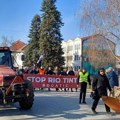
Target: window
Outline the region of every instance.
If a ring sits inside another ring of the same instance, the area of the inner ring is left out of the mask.
[[[25,59],[25,55],[21,55],[21,60],[24,61]]]
[[[75,50],[79,50],[80,48],[80,44],[75,44]]]
[[[12,62],[11,54],[10,51],[0,51],[0,65],[4,65],[8,66],[12,68],[13,67]]]
[[[75,62],[77,60],[80,60],[80,56],[79,55],[75,55],[74,58]]]

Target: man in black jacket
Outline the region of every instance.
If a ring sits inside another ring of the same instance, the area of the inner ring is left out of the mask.
[[[68,75],[73,76],[75,76],[75,74],[72,67],[71,66],[70,72],[69,70]],[[71,87],[71,92],[73,92],[73,89]],[[69,87],[68,90],[69,92]],[[77,89],[76,90],[77,92]]]
[[[49,66],[47,71],[46,74],[49,75],[54,75],[54,73],[51,67],[52,66]],[[50,91],[50,88],[48,88],[48,91]]]
[[[96,115],[97,112],[95,110],[98,104],[99,100],[102,96],[107,96],[107,90],[108,88],[111,93],[111,87],[110,87],[108,79],[106,75],[105,76],[105,72],[104,68],[100,68],[98,72],[98,75],[95,77],[94,77],[92,85],[92,90],[96,97],[94,99],[92,106],[92,108],[91,108],[94,114],[95,113]],[[110,113],[110,109],[105,103],[106,112],[109,113]]]
[[[68,76],[67,75],[67,69],[64,68],[60,73],[60,75]],[[64,88],[64,91],[67,92],[66,88]],[[62,91],[62,88],[61,89]]]

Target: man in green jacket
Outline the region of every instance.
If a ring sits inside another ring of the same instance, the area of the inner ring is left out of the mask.
[[[84,67],[79,73],[78,78],[78,84],[80,84],[80,93],[79,100],[79,104],[83,103],[86,104],[85,97],[86,99],[86,96],[87,84],[88,82],[90,86],[91,84],[90,75],[89,74]]]

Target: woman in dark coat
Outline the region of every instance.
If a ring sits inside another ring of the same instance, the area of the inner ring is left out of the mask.
[[[111,93],[111,87],[110,87],[108,79],[105,73],[105,69],[104,68],[100,68],[102,69],[99,69],[98,74],[93,80],[92,86],[92,90],[96,97],[94,99],[92,106],[92,108],[91,108],[94,114],[95,113],[96,114],[97,113],[96,110],[95,110],[101,97],[103,96],[107,96],[107,90],[108,88]],[[105,103],[106,112],[109,113],[110,113],[110,109]]]

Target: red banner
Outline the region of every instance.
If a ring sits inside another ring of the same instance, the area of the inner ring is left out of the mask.
[[[25,81],[26,80],[30,80],[32,83],[34,88],[76,88],[80,86],[77,86],[77,77],[75,76],[66,76],[52,75],[46,75],[32,74],[24,74],[23,76]]]

